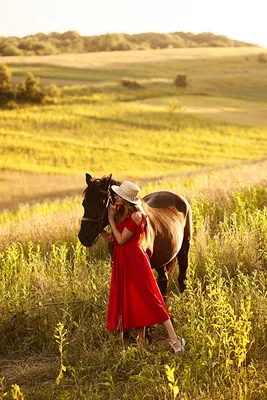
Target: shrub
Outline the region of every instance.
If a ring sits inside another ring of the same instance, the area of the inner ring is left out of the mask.
[[[14,92],[10,83],[11,75],[11,73],[8,68],[7,65],[3,64],[4,65],[0,65],[0,107],[5,107],[8,103],[14,99]]]
[[[143,86],[135,80],[126,78],[122,78],[121,81],[122,86],[132,89],[138,89],[143,88]]]
[[[187,87],[188,85],[187,76],[184,74],[178,74],[176,77],[176,78],[174,82],[176,87]]]
[[[0,65],[0,108],[4,108],[13,109],[17,107],[16,103],[24,103],[49,104],[57,102],[57,98],[60,96],[61,92],[59,88],[55,85],[51,85],[47,86],[42,89],[38,86],[40,80],[31,73],[27,73],[24,78],[24,82],[18,85],[14,88],[10,83],[11,77],[11,73],[6,65],[2,64],[4,65]]]
[[[257,58],[258,62],[265,63],[267,63],[267,54],[261,53],[260,53]]]
[[[20,102],[28,102],[39,103],[42,101],[43,95],[42,91],[38,85],[39,81],[39,79],[35,77],[32,73],[28,73],[25,75],[25,79],[23,83],[18,85],[16,89],[16,99]]]
[[[51,84],[45,87],[44,88],[42,92],[43,94],[42,103],[45,104],[52,104],[57,102],[58,97],[62,96],[61,95],[61,89],[59,88],[54,84]]]
[[[2,85],[9,84],[11,79],[12,74],[11,73],[8,68],[7,65],[3,64],[1,65],[0,66],[0,85]]]

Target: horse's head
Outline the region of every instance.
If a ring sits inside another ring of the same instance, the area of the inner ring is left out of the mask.
[[[87,187],[84,192],[83,206],[84,208],[84,215],[81,221],[81,227],[78,236],[79,239],[82,244],[87,247],[91,247],[96,241],[104,227],[108,225],[108,215],[107,211],[110,200],[110,186],[113,181],[111,180],[112,175],[98,179],[93,179],[90,174],[86,174],[86,179]]]

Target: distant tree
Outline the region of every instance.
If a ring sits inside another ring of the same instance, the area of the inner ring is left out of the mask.
[[[64,39],[68,39],[72,40],[75,39],[80,38],[80,36],[78,32],[74,31],[66,31],[65,33],[61,34],[61,38]]]
[[[0,107],[4,107],[8,105],[9,102],[13,101],[14,97],[14,92],[11,85],[10,81],[12,75],[8,68],[6,64],[0,64]]]
[[[16,100],[19,102],[28,102],[39,103],[42,101],[43,95],[41,89],[38,85],[39,81],[39,79],[35,77],[32,73],[27,73],[24,78],[24,82],[18,85],[16,89]]]
[[[48,42],[44,42],[38,41],[39,42],[35,42],[32,46],[32,52],[33,50],[36,55],[46,55],[57,54],[58,52],[56,48],[54,47],[52,43]]]
[[[39,33],[38,33],[35,35],[33,36],[35,37],[39,40],[43,40],[41,41],[46,40],[47,40],[48,37],[49,36],[41,32]]]
[[[6,64],[0,64],[0,108],[13,108],[17,107],[17,103],[26,103],[47,104],[56,103],[58,98],[61,94],[60,89],[55,85],[50,85],[43,88],[39,88],[39,78],[37,78],[31,73],[27,73],[24,78],[23,82],[15,87],[11,86],[11,73]]]
[[[11,43],[7,43],[1,46],[0,47],[0,55],[3,56],[18,56],[23,55],[23,52],[13,44]]]
[[[199,47],[220,47],[235,46],[235,47],[247,45],[254,46],[251,44],[232,40],[222,35],[217,35],[207,32],[201,33],[196,35],[189,32],[177,32],[165,34],[152,32],[130,35],[122,33],[120,34],[108,34],[96,36],[80,36],[78,32],[74,31],[68,31],[61,34],[57,32],[52,32],[47,35],[41,32],[34,35],[30,35],[22,38],[12,37],[0,37],[0,55],[25,55],[29,56],[34,55],[44,55],[64,53],[79,53],[101,51],[124,51],[134,49],[157,49],[170,48]]]
[[[12,75],[11,71],[8,68],[6,64],[0,64],[0,85],[5,85],[10,84],[10,82]]]
[[[176,77],[175,81],[174,82],[176,87],[187,87],[188,84],[187,77],[185,74],[178,74]]]
[[[267,52],[266,54],[262,53],[260,53],[257,58],[258,62],[263,63],[267,63]]]
[[[114,50],[120,51],[124,51],[131,50],[131,47],[129,43],[125,42],[119,42],[115,45]]]
[[[110,51],[114,49],[116,44],[116,39],[114,35],[110,34],[105,34],[107,35],[101,35],[99,39],[99,43],[98,43],[100,51]]]

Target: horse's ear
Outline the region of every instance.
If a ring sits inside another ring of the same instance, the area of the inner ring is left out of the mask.
[[[92,176],[90,174],[86,173],[85,176],[86,174],[86,182],[88,186],[90,184],[92,180]]]
[[[107,188],[111,188],[110,187],[112,176],[112,174],[111,174],[107,176]]]

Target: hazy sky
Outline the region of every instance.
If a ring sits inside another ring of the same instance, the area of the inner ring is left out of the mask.
[[[119,32],[127,33],[154,32],[169,32],[180,31],[197,33],[204,32],[211,32],[217,34],[223,34],[233,39],[241,40],[259,44],[267,48],[267,0],[151,0],[10,0],[0,0],[0,36],[24,36],[41,32],[48,33],[54,31],[62,33],[68,30],[74,30],[83,35],[94,35]]]

